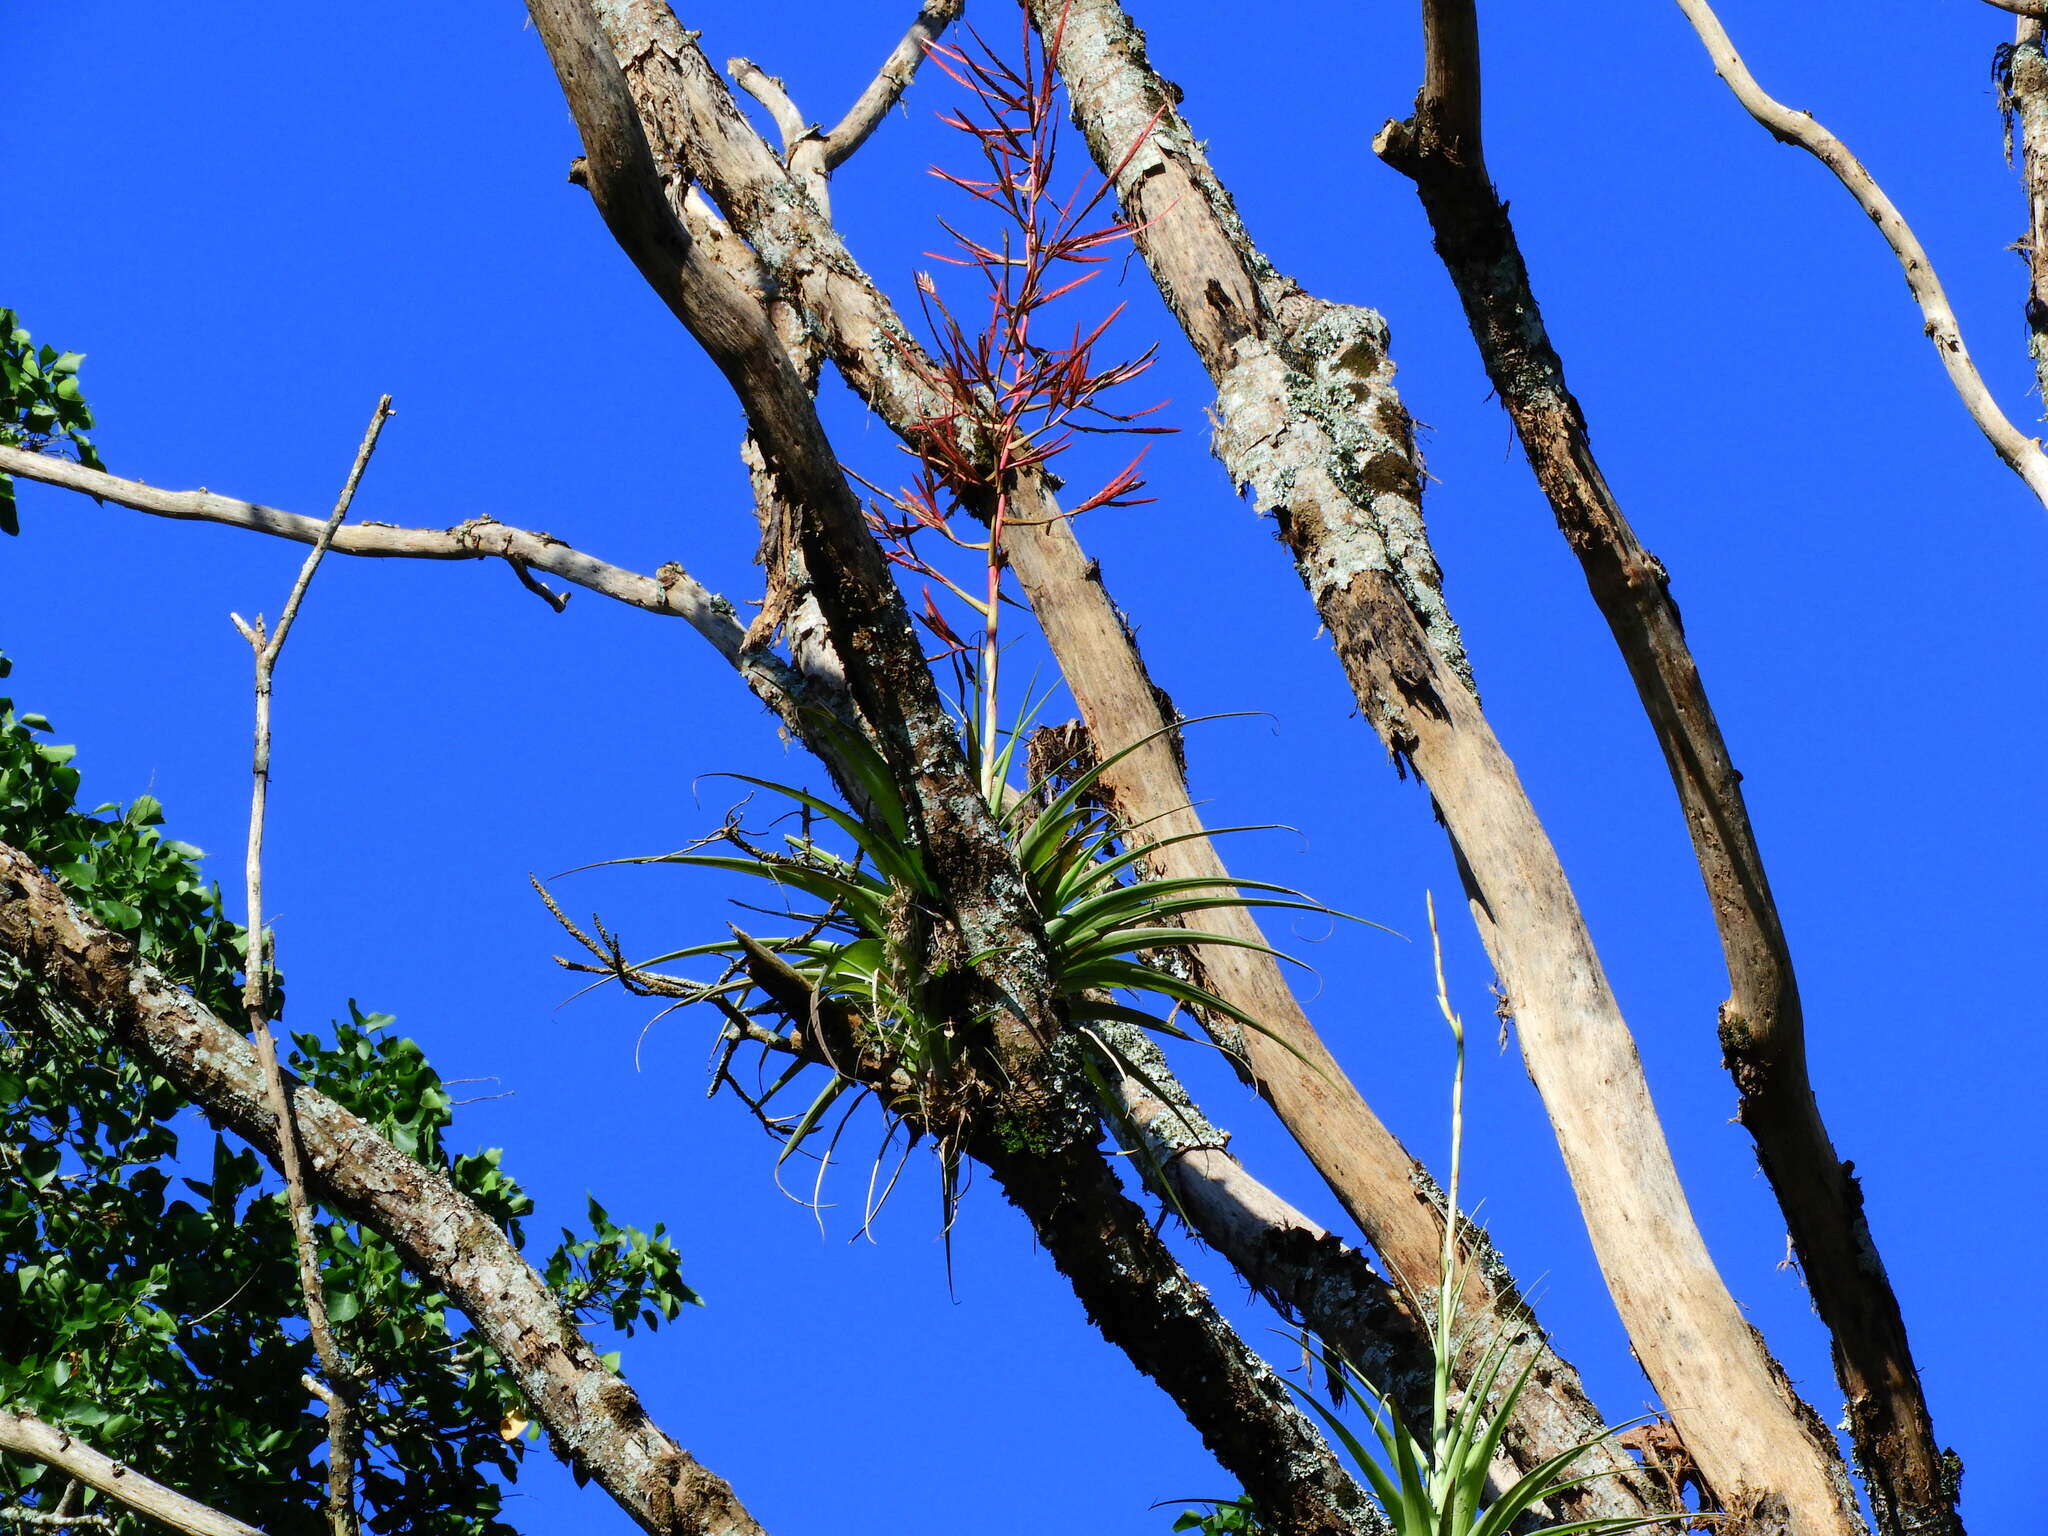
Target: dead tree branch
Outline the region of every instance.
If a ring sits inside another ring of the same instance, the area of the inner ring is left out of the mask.
[[[18,1411],[0,1408],[0,1450],[21,1455],[49,1466],[101,1492],[167,1528],[193,1536],[264,1536],[258,1529],[182,1495],[82,1443],[68,1431]],[[33,1523],[65,1526],[104,1522],[95,1517],[62,1517],[50,1515]],[[26,1512],[0,1511],[0,1519],[21,1520]]]
[[[446,529],[416,529],[369,523],[338,528],[329,546],[333,553],[366,558],[407,558],[433,561],[502,560],[559,612],[567,598],[547,591],[531,575],[535,570],[652,614],[683,619],[732,666],[793,731],[804,707],[846,714],[833,678],[806,675],[769,651],[746,649],[745,632],[728,600],[707,590],[676,563],[664,564],[653,576],[627,570],[582,552],[547,533],[520,529],[482,516]],[[323,520],[203,491],[170,491],[91,470],[66,460],[0,445],[0,471],[81,493],[155,516],[228,525],[312,545],[322,534]]]
[[[2020,168],[2027,199],[2028,233],[2019,245],[2027,263],[2029,278],[2025,315],[2029,332],[2029,347],[2044,412],[2048,412],[2048,51],[2044,51],[2043,21],[2024,18],[2015,24],[2015,39],[2002,56],[1998,73],[2002,105],[2008,111],[2007,158],[2011,160],[2011,117],[2019,119]]]
[[[986,1020],[986,1100],[966,1118],[961,1141],[1020,1207],[1107,1337],[1166,1388],[1225,1464],[1284,1526],[1306,1532],[1350,1532],[1370,1506],[1257,1356],[1244,1346],[1122,1192],[1096,1145],[1099,1136],[1083,1085],[1058,1046],[1065,1026],[1038,920],[1021,901],[1022,880],[961,753],[895,584],[818,422],[808,388],[763,306],[718,265],[695,252],[673,188],[697,179],[687,138],[663,145],[673,177],[658,170],[628,81],[669,58],[667,37],[643,33],[631,8],[569,0],[531,0],[530,7],[584,142],[587,186],[615,238],[733,385],[777,496],[778,522],[763,539],[772,579],[796,552],[854,700],[903,795],[921,853],[943,887],[946,909],[920,937],[937,958],[927,969],[935,986],[960,989],[945,1016]],[[720,88],[734,127],[777,164]],[[972,968],[937,961],[970,954],[980,957]],[[789,613],[796,593],[770,594]]]
[[[529,581],[534,570],[652,613],[683,618],[729,659],[737,656],[743,628],[732,617],[732,605],[671,564],[654,577],[627,570],[576,550],[549,533],[528,531],[482,516],[445,529],[404,528],[363,522],[338,529],[329,546],[333,553],[366,558],[407,558],[435,561],[504,560]],[[201,490],[173,491],[95,471],[66,460],[0,444],[0,471],[87,495],[159,517],[237,527],[311,545],[321,537],[323,520]],[[540,593],[559,612],[567,603],[562,594]]]
[[[1991,395],[1963,342],[1957,320],[1931,260],[1900,212],[1847,145],[1806,112],[1793,110],[1768,95],[1755,80],[1711,7],[1703,0],[1677,0],[1680,8],[1706,47],[1715,68],[1747,112],[1775,138],[1808,151],[1831,170],[1883,234],[1900,263],[1908,286],[1923,315],[1924,329],[1965,408],[2001,458],[2048,508],[2048,459],[2039,442],[2015,429]]]
[[[354,1536],[359,1524],[354,1495],[359,1428],[355,1421],[356,1374],[336,1342],[329,1319],[300,1144],[270,1022],[271,988],[275,941],[264,922],[262,864],[272,744],[271,709],[275,669],[310,584],[348,510],[391,411],[390,395],[380,397],[334,508],[302,564],[273,632],[259,613],[252,624],[233,614],[233,621],[252,649],[254,664],[254,727],[251,804],[245,861],[246,923],[244,1010],[278,1128],[279,1153],[294,1236],[303,1307],[326,1386],[317,1393],[326,1406],[329,1460],[328,1523],[333,1536]]]
[[[824,136],[822,156],[828,174],[858,150],[904,94],[923,61],[927,47],[964,13],[966,0],[925,0],[917,17],[868,86],[829,133]]]
[[[720,1479],[702,1467],[654,1424],[631,1386],[603,1365],[552,1292],[494,1222],[433,1169],[422,1166],[326,1096],[295,1084],[292,1117],[304,1151],[308,1190],[321,1203],[387,1239],[415,1275],[446,1294],[502,1356],[507,1370],[563,1457],[584,1468],[650,1536],[761,1536],[761,1529]],[[279,1162],[279,1120],[270,1106],[263,1070],[247,1040],[136,956],[126,940],[84,916],[26,854],[0,844],[0,949],[25,966],[66,1003],[104,1025],[121,1048],[172,1083],[217,1125],[241,1137],[274,1163]],[[42,1016],[31,1011],[17,1025],[31,1031],[41,1027]]]
[[[925,0],[917,17],[867,87],[829,133],[808,121],[788,95],[784,83],[744,57],[728,61],[728,70],[737,85],[766,107],[781,139],[783,163],[810,195],[821,215],[830,216],[829,184],[830,175],[865,143],[907,89],[923,61],[928,47],[965,11],[965,0]]]
[[[630,29],[613,38],[647,131],[669,156],[686,162],[773,271],[782,297],[801,314],[852,388],[906,441],[946,407],[928,382],[935,374],[924,351],[815,205],[790,195],[789,174],[740,114],[692,37],[659,0],[625,0]],[[1252,948],[1210,948],[1196,952],[1210,985],[1228,1002],[1266,1023],[1279,1039],[1230,1030],[1231,1045],[1249,1055],[1259,1085],[1369,1239],[1399,1276],[1433,1275],[1441,1242],[1441,1216],[1415,1189],[1415,1161],[1370,1109],[1316,1033],[1271,956]],[[1014,491],[1020,511],[1003,545],[1103,754],[1155,737],[1110,770],[1104,781],[1120,814],[1164,840],[1202,832],[1181,767],[1166,731],[1174,717],[1147,673],[1128,627],[1043,481],[1031,476]],[[1603,1428],[1567,1363],[1553,1355],[1517,1409],[1528,1422],[1513,1442],[1550,1454],[1593,1437]],[[1196,835],[1162,848],[1155,872],[1164,877],[1221,877],[1226,870],[1209,839]],[[1643,1514],[1642,1484],[1623,1455],[1587,1496],[1609,1513]],[[1521,1315],[1512,1287],[1497,1292],[1475,1265],[1473,1298],[1503,1321]],[[1225,908],[1205,919],[1223,933],[1263,945],[1258,924],[1244,909]]]
[[[1526,1060],[1551,1117],[1604,1273],[1640,1357],[1737,1525],[1769,1508],[1785,1508],[1790,1531],[1843,1536],[1861,1525],[1827,1431],[1793,1395],[1716,1272],[1685,1198],[1634,1047],[1555,852],[1476,700],[1420,515],[1420,478],[1409,419],[1393,390],[1384,323],[1373,312],[1319,302],[1276,273],[1248,235],[1128,16],[1111,0],[1025,0],[1043,35],[1061,37],[1060,63],[1076,115],[1099,166],[1112,169],[1142,255],[1218,388],[1216,449],[1235,481],[1275,516],[1334,640],[1362,710],[1394,757],[1417,768],[1451,834],[1481,934],[1513,1001]],[[1157,123],[1144,148],[1128,153],[1146,123]]]
[[[1413,118],[1385,125],[1374,144],[1381,157],[1414,181],[1491,381],[1630,671],[1669,768],[1717,923],[1732,992],[1720,1012],[1720,1039],[1741,1094],[1740,1109],[1785,1216],[1811,1295],[1831,1334],[1859,1463],[1867,1475],[1879,1528],[1890,1535],[1960,1530],[1896,1297],[1876,1257],[1856,1182],[1830,1143],[1808,1076],[1802,1009],[1790,953],[1734,765],[1684,633],[1664,566],[1638,541],[1593,455],[1583,413],[1546,329],[1506,205],[1492,186],[1483,153],[1478,30],[1473,0],[1425,0],[1425,77]]]

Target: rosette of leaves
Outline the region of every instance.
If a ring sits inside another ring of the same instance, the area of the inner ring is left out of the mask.
[[[18,969],[0,960],[0,1401],[72,1431],[96,1449],[276,1536],[326,1533],[325,1427],[300,1380],[314,1362],[302,1322],[289,1214],[278,1182],[253,1152],[211,1131],[168,1082],[122,1054],[93,1019],[71,1012]],[[489,1345],[377,1235],[323,1212],[315,1227],[335,1331],[367,1382],[361,1486],[369,1529],[465,1536],[506,1534],[501,1500],[530,1445],[520,1398]],[[66,885],[70,898],[215,1012],[237,1016],[243,940],[189,845],[163,838],[155,800],[78,811],[72,749],[47,742],[48,723],[0,698],[0,840],[26,852]],[[290,1070],[467,1194],[518,1242],[534,1206],[493,1150],[458,1156],[447,1145],[455,1101],[419,1046],[354,1006],[327,1038],[297,1032]],[[669,1237],[620,1225],[592,1200],[587,1232],[564,1231],[542,1271],[572,1316],[628,1333],[667,1322],[694,1300]],[[66,1481],[40,1465],[0,1456],[0,1523],[54,1514]],[[85,1489],[74,1510],[128,1533],[151,1529],[141,1518]]]
[[[1585,1454],[1613,1433],[1612,1429],[1556,1453],[1489,1497],[1488,1477],[1508,1425],[1540,1357],[1535,1351],[1514,1378],[1503,1380],[1517,1330],[1496,1325],[1462,1394],[1457,1389],[1455,1366],[1468,1339],[1459,1329],[1457,1304],[1467,1278],[1457,1252],[1465,1063],[1465,1028],[1449,1001],[1432,899],[1429,914],[1439,1009],[1455,1041],[1450,1169],[1435,1313],[1430,1329],[1434,1369],[1431,1419],[1425,1439],[1409,1427],[1386,1396],[1335,1350],[1323,1352],[1335,1402],[1351,1397],[1364,1407],[1375,1446],[1370,1448],[1333,1410],[1296,1386],[1295,1393],[1320,1418],[1369,1484],[1396,1536],[1604,1536],[1697,1518],[1688,1513],[1642,1517],[1601,1516],[1552,1523],[1544,1516],[1560,1499],[1602,1475],[1573,1473]]]
[[[851,734],[833,729],[839,757],[851,770],[866,808],[858,814],[800,788],[744,775],[729,776],[792,805],[802,823],[776,850],[761,848],[731,825],[708,840],[732,844],[731,854],[689,850],[606,863],[678,865],[741,874],[780,888],[800,931],[767,938],[741,932],[629,964],[584,965],[681,1003],[710,1003],[725,1013],[729,1037],[763,1040],[756,1019],[776,1015],[791,1029],[782,1046],[800,1057],[832,1054],[832,1032],[860,1054],[863,1071],[829,1069],[800,1112],[775,1118],[763,1106],[806,1073],[797,1059],[753,1105],[784,1142],[777,1167],[822,1130],[836,1104],[852,1092],[838,1126],[867,1093],[879,1097],[885,1114],[937,1139],[950,1212],[956,1165],[962,1058],[987,1020],[957,1016],[936,1004],[951,996],[921,940],[945,904],[902,795],[877,751]],[[1199,928],[1199,914],[1225,907],[1275,907],[1343,917],[1288,886],[1231,877],[1155,878],[1145,871],[1158,850],[1187,836],[1153,840],[1120,825],[1095,796],[1102,773],[1155,738],[1149,735],[1101,763],[1049,772],[1018,790],[1009,781],[1025,722],[1018,723],[992,763],[969,762],[1017,864],[1048,943],[1055,982],[1105,1114],[1127,1131],[1110,1078],[1127,1073],[1169,1099],[1100,1023],[1132,1025],[1184,1041],[1196,1039],[1175,1017],[1190,1009],[1266,1034],[1265,1025],[1194,980],[1146,961],[1146,953],[1195,944],[1271,950],[1259,943]],[[725,967],[715,979],[690,981],[652,969],[687,960],[716,960]],[[819,840],[826,827],[845,839],[845,853]],[[969,967],[986,957],[969,954],[954,963]]]
[[[58,443],[68,444],[80,463],[95,469],[104,467],[86,430],[94,426],[93,416],[82,395],[77,376],[84,355],[47,346],[36,347],[13,309],[0,308],[0,443],[41,453]],[[18,534],[12,477],[0,471],[0,533]]]

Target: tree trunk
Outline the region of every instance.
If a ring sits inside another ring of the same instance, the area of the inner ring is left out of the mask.
[[[1860,1530],[1861,1522],[1826,1428],[1798,1401],[1721,1281],[1691,1216],[1630,1038],[1553,849],[1477,703],[1423,527],[1409,421],[1392,389],[1384,325],[1374,313],[1314,301],[1278,275],[1256,249],[1175,105],[1176,92],[1151,69],[1135,26],[1112,0],[1025,0],[1043,34],[1060,38],[1059,66],[1090,150],[1116,183],[1154,277],[1217,385],[1217,450],[1234,480],[1277,518],[1364,711],[1390,752],[1429,784],[1465,871],[1475,918],[1516,1012],[1526,1062],[1544,1100],[1608,1285],[1646,1370],[1736,1527],[1835,1536]]]

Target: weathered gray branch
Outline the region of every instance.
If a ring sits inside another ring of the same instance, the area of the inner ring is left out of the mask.
[[[930,383],[936,371],[885,296],[854,260],[817,204],[794,193],[789,173],[732,104],[716,72],[660,0],[625,0],[619,51],[649,136],[691,166],[773,273],[781,299],[799,311],[852,388],[906,441],[948,408]],[[1166,877],[1221,877],[1226,871],[1194,810],[1174,744],[1165,733],[1175,718],[1163,694],[1151,683],[1133,636],[1042,480],[1028,476],[1016,486],[1005,549],[1104,757],[1151,738],[1106,774],[1104,784],[1121,815],[1161,838],[1182,838],[1161,851],[1154,872]],[[1231,1047],[1249,1055],[1258,1084],[1377,1249],[1400,1275],[1426,1287],[1441,1241],[1441,1215],[1416,1189],[1416,1163],[1372,1112],[1319,1038],[1271,956],[1254,949],[1212,947],[1196,951],[1208,983],[1228,1002],[1265,1023],[1278,1039],[1252,1032],[1241,1041],[1226,1020]],[[1568,1364],[1553,1355],[1521,1405],[1526,1430],[1513,1440],[1540,1458],[1599,1434],[1602,1424]],[[1607,1513],[1641,1514],[1646,1491],[1626,1457],[1616,1457],[1587,1500]],[[1474,1270],[1474,1296],[1503,1321],[1521,1317],[1520,1298],[1494,1287],[1499,1272]],[[1205,920],[1230,936],[1263,943],[1256,921],[1244,909],[1223,909]]]
[[[507,562],[528,586],[540,591],[530,574],[536,571],[655,614],[683,618],[729,660],[738,661],[744,631],[727,600],[710,592],[674,564],[652,576],[630,571],[581,552],[548,533],[528,531],[481,516],[445,529],[406,528],[364,522],[339,528],[331,545],[333,552],[357,557],[461,561],[495,558]],[[87,495],[155,516],[238,527],[310,545],[320,536],[323,520],[209,492],[168,490],[83,467],[70,461],[0,444],[0,471]],[[552,606],[559,609],[567,599],[541,590]]]
[[[1992,397],[1964,344],[1955,314],[1929,257],[1895,205],[1845,143],[1806,112],[1793,110],[1769,95],[1758,85],[1707,0],[1676,0],[1707,49],[1717,74],[1727,83],[1745,110],[1777,140],[1805,149],[1830,169],[1880,230],[1899,261],[1908,286],[1922,313],[1925,331],[1966,410],[1998,454],[2048,508],[2048,459],[2039,442],[2015,428]]]
[[[2000,72],[2001,104],[2008,111],[2007,158],[2011,162],[2011,116],[2019,123],[2020,168],[2027,201],[2027,234],[2019,244],[2027,264],[2029,279],[2025,313],[2029,334],[2029,347],[2044,412],[2048,412],[2048,50],[2044,50],[2043,21],[2025,18],[2015,24],[2015,39],[2005,53]]]
[[[1861,1525],[1826,1429],[1798,1402],[1718,1276],[1685,1199],[1635,1049],[1555,852],[1477,702],[1420,515],[1420,477],[1409,419],[1392,387],[1384,324],[1375,313],[1316,301],[1277,273],[1251,240],[1128,16],[1110,0],[1025,0],[1043,35],[1061,34],[1060,69],[1096,163],[1116,170],[1117,189],[1153,276],[1218,387],[1216,448],[1235,481],[1277,518],[1367,717],[1393,755],[1413,765],[1431,789],[1466,874],[1475,920],[1511,997],[1526,1061],[1549,1112],[1604,1273],[1639,1356],[1738,1527],[1778,1519],[1801,1536],[1855,1532]]]
[[[292,1109],[305,1148],[308,1186],[321,1203],[389,1240],[413,1272],[447,1294],[499,1353],[537,1420],[549,1430],[560,1453],[589,1472],[641,1527],[656,1536],[760,1536],[760,1529],[723,1481],[703,1468],[653,1423],[631,1386],[603,1365],[547,1286],[493,1221],[434,1170],[423,1167],[326,1096],[296,1085]],[[118,1046],[168,1080],[209,1116],[277,1162],[279,1121],[268,1106],[262,1072],[250,1043],[133,954],[131,945],[83,915],[26,854],[0,843],[0,947],[56,995],[109,1029]],[[40,1022],[32,1011],[14,1024],[32,1032]]]
[[[964,13],[966,0],[924,0],[918,15],[869,85],[824,139],[823,160],[828,172],[846,161],[859,148],[902,97],[922,63],[929,44]]]
[[[910,85],[932,43],[965,11],[965,0],[925,0],[915,20],[864,91],[829,133],[808,121],[787,93],[784,83],[745,58],[733,58],[727,65],[734,82],[768,109],[782,143],[782,159],[792,176],[806,189],[820,214],[830,215],[829,182],[832,173],[865,143]]]
[[[1480,103],[1481,62],[1474,0],[1425,0],[1425,82],[1411,120],[1386,124],[1374,144],[1381,157],[1414,181],[1491,380],[1630,671],[1673,778],[1719,931],[1732,992],[1721,1010],[1720,1035],[1741,1095],[1739,1112],[1780,1203],[1811,1295],[1831,1334],[1859,1464],[1865,1469],[1878,1526],[1890,1535],[1960,1531],[1900,1310],[1864,1218],[1860,1190],[1829,1140],[1809,1079],[1800,999],[1791,957],[1735,769],[1689,646],[1661,563],[1641,545],[1594,458],[1581,406],[1566,385],[1562,363],[1548,336],[1509,215],[1485,168]]]
[[[367,558],[405,558],[438,561],[502,559],[525,585],[559,611],[568,599],[544,587],[531,573],[538,571],[653,614],[682,618],[717,650],[794,734],[808,709],[843,717],[851,712],[843,697],[843,681],[828,669],[812,675],[763,648],[750,648],[730,602],[704,588],[675,563],[665,564],[652,576],[621,568],[577,550],[549,534],[521,529],[482,516],[440,531],[364,523],[340,527],[330,547],[336,553]],[[235,526],[310,545],[320,536],[322,520],[202,491],[170,491],[88,469],[69,461],[0,445],[0,471],[81,493],[156,516]]]
[[[261,1531],[164,1486],[82,1443],[69,1431],[20,1412],[0,1407],[0,1449],[43,1463],[103,1493],[172,1530],[195,1536],[264,1536]],[[47,1522],[54,1525],[76,1523],[51,1517]],[[2,1518],[20,1518],[10,1510]]]
[[[813,596],[849,691],[903,794],[919,850],[946,907],[917,938],[929,954],[926,1006],[989,1022],[966,1047],[987,1052],[990,1073],[971,1082],[956,1137],[1021,1209],[1106,1336],[1171,1394],[1222,1461],[1285,1528],[1306,1533],[1354,1531],[1370,1506],[1258,1357],[1244,1346],[1125,1196],[1097,1146],[1099,1133],[1061,1036],[1066,1025],[1040,926],[1026,901],[1014,858],[970,775],[896,587],[817,420],[807,385],[765,307],[717,264],[698,255],[678,212],[679,188],[699,179],[690,137],[664,143],[660,170],[638,117],[633,86],[671,63],[682,32],[664,6],[653,30],[622,0],[529,0],[584,143],[586,183],[615,238],[731,382],[774,490],[763,555],[770,568],[769,630]],[[738,132],[773,158],[721,89],[718,96]],[[776,588],[796,571],[810,584],[806,593]]]

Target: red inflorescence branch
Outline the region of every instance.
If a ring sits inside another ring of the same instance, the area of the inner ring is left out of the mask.
[[[981,618],[980,671],[984,733],[992,733],[1004,530],[1016,481],[1067,451],[1077,433],[1149,434],[1174,430],[1143,423],[1159,406],[1120,413],[1105,398],[1149,369],[1154,351],[1104,364],[1096,353],[1125,306],[1118,304],[1089,328],[1074,323],[1052,342],[1045,312],[1089,283],[1135,226],[1103,210],[1113,185],[1107,177],[1083,177],[1061,199],[1052,190],[1061,135],[1053,67],[1066,13],[1048,42],[1024,23],[1020,62],[1010,63],[975,33],[973,51],[935,42],[925,44],[930,61],[968,92],[968,103],[940,119],[974,141],[987,176],[960,175],[934,165],[932,173],[998,213],[1001,229],[989,238],[974,238],[941,219],[954,250],[930,253],[935,260],[979,274],[987,313],[972,332],[948,308],[929,273],[916,276],[921,303],[933,341],[929,358],[911,359],[943,405],[914,429],[911,446],[920,463],[914,482],[892,494],[879,491],[868,520],[894,563],[946,588]],[[918,546],[927,532],[984,556],[985,591],[973,596],[937,569]],[[1141,452],[1062,517],[1101,508],[1142,505]],[[954,657],[971,650],[939,614],[927,585],[924,623]],[[963,507],[987,525],[987,539],[964,538],[952,526]],[[1126,154],[1135,155],[1157,125],[1155,114]]]

